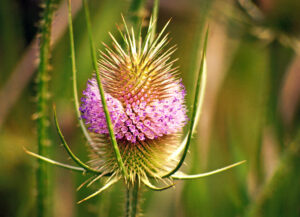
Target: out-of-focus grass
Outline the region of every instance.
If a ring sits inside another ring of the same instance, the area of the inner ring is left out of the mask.
[[[221,174],[199,180],[177,182],[175,189],[170,189],[164,192],[143,192],[145,198],[142,206],[146,216],[172,216],[178,217],[203,216],[208,217],[219,216],[226,217],[250,215],[255,209],[260,210],[263,217],[288,217],[299,216],[300,190],[298,185],[300,173],[297,169],[299,165],[299,155],[293,153],[290,159],[290,142],[295,138],[300,122],[296,115],[293,124],[293,129],[288,131],[280,114],[278,97],[281,93],[283,81],[287,75],[292,58],[296,55],[292,48],[282,44],[280,38],[276,41],[263,39],[254,33],[253,28],[261,27],[269,29],[279,29],[274,27],[281,18],[277,16],[274,22],[269,21],[277,14],[270,15],[264,24],[250,22],[246,15],[237,9],[236,4],[220,1],[181,1],[171,2],[162,0],[159,12],[158,29],[162,27],[169,18],[174,17],[168,29],[172,38],[171,44],[178,44],[178,51],[173,55],[180,58],[178,62],[188,94],[193,93],[194,75],[190,73],[194,59],[191,54],[196,42],[197,31],[204,27],[204,20],[209,20],[211,30],[208,49],[216,45],[208,54],[209,87],[216,90],[214,98],[208,88],[204,103],[212,103],[210,110],[210,125],[206,122],[208,117],[202,116],[200,120],[199,131],[192,144],[187,164],[184,169],[189,173],[207,171],[236,161],[247,159],[247,164]],[[11,112],[0,132],[0,212],[4,217],[19,216],[34,216],[35,181],[34,176],[35,160],[23,154],[22,145],[35,151],[36,143],[35,127],[31,117],[35,110],[34,99],[36,84],[32,78]],[[88,202],[78,205],[74,203],[102,185],[98,183],[89,189],[75,190],[87,177],[54,167],[55,176],[54,211],[55,216],[105,216],[123,216],[125,193],[121,183]],[[74,151],[84,160],[88,160],[88,154],[84,140],[77,125],[76,117],[71,100],[72,96],[71,68],[68,38],[66,33],[54,48],[51,62],[53,67],[51,83],[52,101],[56,103],[58,115],[65,136]],[[23,9],[17,1],[1,0],[0,5],[0,69],[1,73],[0,90],[24,49],[24,27],[21,22]],[[121,13],[126,14],[129,3],[121,0],[114,1],[89,1],[91,10],[94,38],[97,48],[102,49],[102,41],[109,44],[108,31],[116,32],[115,24],[121,21]],[[85,87],[87,79],[91,77],[92,70],[83,11],[80,11],[74,20],[75,45],[79,92]],[[52,123],[53,148],[53,158],[61,161],[68,162],[67,156],[61,148]],[[223,29],[225,48],[218,45],[219,41],[214,41],[214,34],[218,34],[219,25]],[[285,164],[283,172],[279,174],[280,183],[272,181],[272,174],[278,170],[279,161]],[[263,198],[263,191],[274,184],[276,189]],[[218,62],[217,54],[223,53],[222,62]],[[187,95],[188,106],[191,101],[193,95]],[[209,132],[208,140],[204,141],[202,136]],[[261,205],[257,206],[256,201],[262,197]],[[291,27],[297,32],[295,21]],[[217,64],[222,64],[219,70],[214,68]],[[8,11],[20,11],[14,15]],[[151,2],[146,6],[150,12]],[[220,75],[212,69],[222,71]],[[204,7],[206,13],[201,13]],[[273,31],[270,36],[275,36]]]

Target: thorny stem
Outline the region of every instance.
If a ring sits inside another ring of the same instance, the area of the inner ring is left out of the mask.
[[[96,58],[95,48],[92,36],[91,24],[90,20],[90,16],[88,7],[87,0],[83,0],[83,5],[85,13],[86,22],[88,33],[92,58],[93,68],[96,73],[96,76],[99,90],[104,111],[108,128],[109,133],[111,141],[114,151],[118,164],[119,167],[124,177],[126,183],[128,175],[123,163],[119,148],[114,134],[113,127],[110,117],[108,108],[106,103],[105,96],[100,76]]]
[[[129,186],[127,189],[127,193],[126,198],[127,196],[126,207],[126,217],[137,217],[138,215],[138,210],[139,192],[139,183],[136,178],[134,184]]]
[[[131,206],[131,216],[129,217],[136,217],[138,213],[138,201],[139,197],[138,199],[139,184],[136,179],[132,191]]]
[[[130,189],[128,188],[126,188],[126,207],[125,214],[126,212],[126,217],[129,217],[130,211]]]
[[[49,147],[49,138],[47,130],[49,123],[48,110],[48,83],[49,77],[48,73],[49,69],[50,45],[51,27],[52,19],[54,11],[54,0],[45,0],[45,7],[41,24],[41,29],[40,46],[39,50],[40,54],[39,56],[40,60],[38,68],[38,92],[37,113],[38,117],[37,122],[38,144],[38,154],[40,155],[47,156]],[[49,199],[47,177],[48,170],[45,162],[39,159],[38,163],[37,176],[37,217],[43,217],[48,216],[49,206]]]

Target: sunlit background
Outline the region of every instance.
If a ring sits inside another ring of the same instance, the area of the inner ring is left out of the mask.
[[[190,111],[193,95],[197,57],[197,45],[202,42],[205,30],[209,25],[208,60],[208,78],[203,111],[198,126],[198,131],[193,141],[183,170],[189,174],[208,171],[245,159],[247,163],[226,172],[202,179],[190,181],[176,181],[176,187],[162,192],[152,192],[144,189],[142,193],[142,208],[144,216],[157,217],[300,217],[300,136],[299,132],[300,114],[300,42],[300,0],[160,0],[158,26],[159,30],[172,17],[168,30],[172,39],[171,44],[178,44],[178,49],[173,56],[179,58],[177,63],[187,90],[187,104]],[[34,217],[36,213],[36,160],[24,153],[23,147],[33,151],[37,151],[36,116],[36,91],[37,37],[42,0],[0,0],[0,217]],[[88,161],[88,153],[86,143],[80,131],[73,106],[69,38],[67,32],[67,13],[66,2],[62,0],[58,5],[53,26],[50,91],[50,104],[55,103],[64,135],[74,151],[84,160]],[[51,207],[54,217],[112,217],[124,215],[125,190],[121,182],[102,194],[78,206],[76,202],[96,190],[102,183],[76,191],[77,187],[89,177],[49,165],[52,171],[50,179],[52,202]],[[103,48],[102,42],[111,43],[108,32],[117,32],[116,24],[121,22],[121,14],[126,15],[131,1],[117,0],[90,0],[93,34],[98,50]],[[78,83],[80,92],[84,89],[87,79],[91,77],[92,67],[84,18],[80,0],[73,0],[75,48],[78,71]],[[61,146],[51,118],[50,128],[51,138],[51,158],[64,162],[71,162]],[[146,17],[150,15],[153,1],[146,1],[145,8],[141,13]]]

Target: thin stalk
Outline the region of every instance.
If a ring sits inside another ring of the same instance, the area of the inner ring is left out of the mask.
[[[129,217],[130,213],[130,189],[128,188],[126,188],[126,208],[125,213],[126,213],[125,217]]]
[[[127,192],[126,211],[126,217],[134,217],[138,216],[138,211],[139,193],[139,183],[136,179],[134,183],[132,186],[131,186],[127,188]]]
[[[118,164],[119,167],[126,181],[128,176],[127,172],[124,166],[120,152],[113,129],[113,126],[110,117],[108,108],[106,103],[105,96],[100,76],[99,71],[97,64],[95,48],[92,36],[92,32],[91,25],[90,16],[88,7],[87,0],[83,0],[83,5],[85,13],[86,22],[89,39],[90,44],[90,48],[92,60],[93,68],[96,73],[96,76],[99,90],[103,107],[105,115],[109,133],[112,144],[114,151]]]
[[[37,112],[38,116],[37,123],[38,145],[38,154],[43,156],[47,156],[49,151],[49,137],[48,132],[49,118],[48,114],[49,110],[48,105],[49,105],[48,100],[49,96],[48,89],[49,74],[48,76],[49,68],[50,47],[51,25],[53,16],[54,8],[54,0],[45,0],[45,7],[41,24],[40,48],[39,49],[40,54],[39,55],[40,60],[38,68],[38,89],[37,94],[38,98],[37,105]],[[49,215],[49,195],[48,188],[49,186],[47,181],[48,177],[48,170],[45,162],[41,160],[38,160],[37,179],[37,217],[44,217]]]
[[[159,2],[161,1],[157,0],[154,0],[152,14],[153,22],[154,20],[151,34],[151,41],[153,41],[155,37],[156,33],[157,22],[158,18],[159,6]]]
[[[136,217],[138,213],[138,198],[139,200],[138,194],[139,188],[139,184],[136,179],[132,191],[131,206],[131,216],[129,217]]]
[[[78,120],[82,131],[86,138],[89,143],[91,143],[93,142],[84,124],[82,118],[81,120],[81,115],[79,109],[79,104],[77,86],[77,77],[76,73],[77,71],[76,67],[75,54],[74,37],[73,30],[72,17],[71,0],[68,0],[68,26],[69,30],[70,46],[71,58],[72,70],[73,90],[74,104],[77,117]]]

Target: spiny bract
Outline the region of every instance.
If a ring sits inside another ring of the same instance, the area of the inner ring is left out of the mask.
[[[150,22],[146,36],[142,39],[141,34],[136,38],[133,28],[129,31],[124,20],[125,33],[119,30],[124,42],[120,43],[111,35],[113,49],[106,45],[105,52],[101,52],[101,57],[99,63],[100,74],[105,93],[105,97],[121,154],[127,171],[132,183],[136,178],[144,183],[148,182],[148,177],[159,178],[173,168],[177,161],[177,156],[171,155],[179,146],[182,129],[187,121],[186,108],[184,104],[185,90],[180,80],[176,77],[177,69],[172,66],[175,61],[170,59],[175,50],[174,46],[168,49],[164,49],[168,43],[168,34],[162,36],[167,24],[154,40],[150,40],[153,22]],[[83,92],[82,103],[80,109],[83,118],[95,141],[91,144],[92,156],[91,165],[105,174],[111,173],[117,178],[122,177],[110,141],[108,130],[99,91],[95,77],[88,81],[87,88]],[[124,49],[120,44],[124,44]]]

